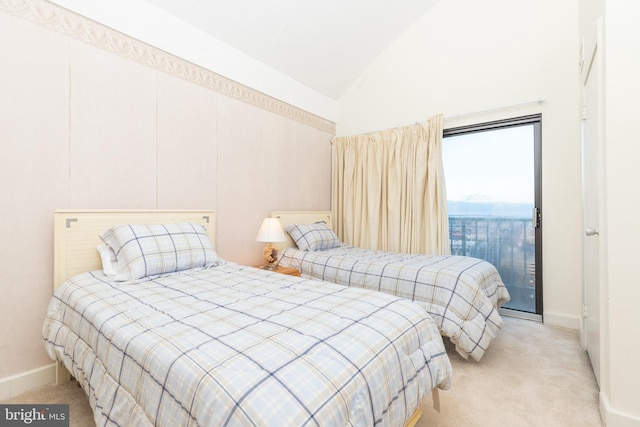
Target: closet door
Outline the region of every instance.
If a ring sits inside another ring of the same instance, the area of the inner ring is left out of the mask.
[[[601,43],[596,42],[587,54],[583,69],[583,97],[581,134],[583,221],[584,230],[583,241],[583,309],[582,342],[588,353],[596,379],[600,385],[601,340],[600,336],[601,318],[601,250],[600,227],[603,202],[601,196],[602,156],[603,146],[601,133],[602,127],[601,96],[602,84]]]

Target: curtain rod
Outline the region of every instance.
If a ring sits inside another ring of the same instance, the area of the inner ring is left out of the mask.
[[[538,98],[536,99],[497,107],[493,107],[488,109],[471,112],[463,113],[455,115],[449,116],[443,116],[443,120],[452,119],[456,119],[464,117],[469,116],[491,112],[502,110],[510,108],[519,107],[538,103],[542,103],[547,99],[543,98]],[[368,132],[361,134],[363,135],[370,135],[380,131],[381,130],[376,130]],[[421,123],[417,121],[416,122],[406,126],[420,125]],[[330,143],[333,143],[333,138],[337,138],[334,136],[330,141]]]
[[[444,116],[444,119],[453,119],[480,114],[497,111],[505,109],[524,106],[543,102],[547,99],[543,98],[539,98],[537,99],[523,102],[507,105],[471,112],[469,112],[448,116]]]

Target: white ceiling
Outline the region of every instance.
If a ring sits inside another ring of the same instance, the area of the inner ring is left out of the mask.
[[[147,0],[147,1],[278,71],[333,99],[338,99],[350,85],[388,45],[439,0]]]

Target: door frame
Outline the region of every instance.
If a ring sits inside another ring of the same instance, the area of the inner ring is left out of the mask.
[[[500,308],[501,313],[513,316],[542,321],[543,317],[543,267],[542,256],[543,252],[542,229],[543,208],[542,203],[542,113],[529,115],[451,128],[443,129],[443,139],[447,137],[479,132],[497,130],[505,128],[527,125],[533,125],[534,137],[534,205],[537,210],[537,225],[534,230],[535,238],[535,296],[536,300],[534,313],[523,312],[516,310]]]

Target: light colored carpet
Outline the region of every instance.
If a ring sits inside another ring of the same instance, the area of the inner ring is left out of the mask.
[[[445,340],[453,368],[453,383],[450,390],[439,392],[441,409],[440,414],[433,410],[430,399],[423,405],[423,416],[417,426],[422,427],[474,427],[512,426],[579,427],[603,427],[598,408],[598,387],[586,353],[581,348],[577,331],[547,326],[537,322],[503,317],[505,325],[479,362],[466,361],[457,354],[449,342]]]
[[[423,418],[418,422],[417,427],[491,427],[496,426],[603,427],[598,410],[598,389],[586,354],[580,347],[577,331],[551,327],[530,321],[504,317],[505,325],[480,362],[467,361],[459,357],[449,342],[445,340],[453,367],[454,377],[451,389],[439,392],[441,409],[440,414],[433,409],[431,397],[426,399],[423,409]],[[70,403],[70,427],[88,427],[94,425],[92,414],[87,398],[82,389],[73,382],[62,386],[49,386],[23,394],[2,403],[54,404],[59,403]]]

